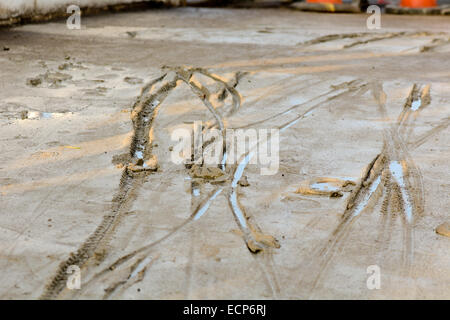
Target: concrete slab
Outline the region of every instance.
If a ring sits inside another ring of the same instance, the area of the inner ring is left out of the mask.
[[[256,10],[179,8],[82,18],[82,30],[68,30],[63,22],[23,26],[0,31],[0,75],[0,298],[5,299],[57,298],[62,299],[164,299],[264,299],[343,298],[384,299],[450,298],[450,239],[434,229],[448,222],[450,78],[450,21],[444,16],[382,16],[382,29],[375,32],[366,29],[366,14],[332,15],[277,9]],[[172,162],[172,131],[177,128],[191,128],[195,120],[214,127],[235,128],[280,129],[279,167],[274,175],[261,175],[261,166],[241,160],[227,165],[220,180],[216,171],[196,171]],[[367,289],[368,268],[375,265],[381,269],[381,289]],[[81,269],[81,290],[70,290],[67,285],[72,265]],[[158,161],[158,171],[145,169],[139,158]],[[154,83],[137,101],[143,87],[153,79]]]

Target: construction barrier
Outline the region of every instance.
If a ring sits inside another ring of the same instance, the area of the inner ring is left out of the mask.
[[[433,14],[437,15],[444,14],[450,14],[450,6],[438,6],[436,0],[401,0],[399,5],[390,5],[386,6],[385,12],[395,14]]]
[[[350,3],[343,3],[342,0],[308,0],[305,2],[295,2],[289,6],[296,10],[308,11],[329,12],[340,12],[345,13],[343,12],[354,13],[361,12],[360,0],[354,0]]]

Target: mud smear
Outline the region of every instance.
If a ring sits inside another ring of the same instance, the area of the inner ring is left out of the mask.
[[[420,48],[420,52],[432,52],[436,50],[436,49],[450,44],[450,38],[444,39],[440,38],[436,38],[432,40],[430,44],[423,46]]]
[[[27,79],[26,82],[27,85],[33,87],[46,87],[55,89],[64,87],[64,82],[65,82],[72,79],[71,75],[59,72],[51,72],[47,71],[46,73],[39,75],[36,77]]]
[[[93,233],[81,246],[77,252],[71,254],[69,258],[60,265],[53,280],[51,281],[42,295],[40,299],[51,299],[55,298],[64,290],[67,277],[66,269],[71,265],[76,265],[81,268],[93,257],[101,257],[105,254],[97,254],[101,249],[101,242],[108,240],[109,233],[114,229],[114,225],[117,224],[120,217],[131,205],[134,200],[147,172],[145,170],[137,173],[130,169],[130,165],[143,165],[143,159],[136,159],[135,155],[138,147],[143,145],[145,154],[149,159],[151,155],[151,144],[149,140],[148,135],[154,119],[156,109],[167,95],[169,91],[175,87],[177,79],[173,79],[166,82],[159,90],[154,93],[150,93],[152,87],[156,83],[164,79],[166,75],[163,76],[150,83],[142,92],[133,108],[132,118],[134,130],[134,134],[130,149],[130,154],[131,158],[134,163],[130,163],[123,171],[119,186],[119,191],[113,199],[113,203],[111,212],[104,216],[102,222]],[[144,117],[148,117],[151,121],[144,121]]]
[[[327,241],[327,245],[318,252],[314,261],[315,276],[310,288],[311,292],[315,288],[322,275],[336,252],[343,244],[350,230],[353,223],[360,215],[370,211],[381,201],[382,226],[379,237],[381,243],[389,243],[396,216],[401,218],[403,229],[403,254],[404,270],[407,274],[411,272],[410,268],[413,258],[413,228],[416,221],[423,216],[424,204],[424,198],[422,176],[409,154],[408,146],[416,147],[411,133],[419,113],[431,103],[430,86],[420,86],[415,84],[410,91],[403,108],[396,122],[386,127],[383,132],[384,143],[381,153],[377,155],[367,167],[361,179],[348,198],[346,208],[342,216],[341,221]],[[387,118],[386,105],[386,96],[380,84],[374,83],[371,89],[383,118]],[[386,235],[385,225],[388,221],[391,225]],[[428,133],[418,140],[422,141],[432,135]],[[440,126],[449,125],[445,123]]]
[[[373,42],[396,38],[403,37],[420,37],[441,35],[445,35],[445,33],[435,33],[423,31],[417,32],[399,32],[377,33],[372,33],[368,32],[358,33],[334,34],[323,36],[300,43],[298,45],[304,46],[308,46],[340,40],[363,38],[367,39],[361,39],[345,45],[343,45],[342,49],[347,49],[352,48],[363,45]],[[440,46],[447,44],[449,40],[442,39],[438,38],[433,40],[433,41],[430,45],[421,47],[419,52],[424,52],[432,50]]]
[[[341,197],[343,196],[343,192],[350,192],[356,184],[352,181],[348,180],[343,180],[335,178],[325,178],[321,177],[323,178],[319,178],[303,181],[300,186],[295,192],[296,193],[304,195],[310,195],[327,196],[332,198]]]
[[[333,34],[322,36],[303,42],[299,43],[299,45],[301,45],[305,46],[318,44],[322,43],[327,42],[344,39],[362,37],[371,34],[366,32],[364,33],[357,33],[337,34]]]

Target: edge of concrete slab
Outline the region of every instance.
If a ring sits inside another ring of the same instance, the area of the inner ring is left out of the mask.
[[[80,9],[83,16],[97,15],[107,13],[128,12],[145,10],[159,8],[165,8],[174,7],[171,4],[160,1],[143,1],[129,3],[99,6],[83,7]],[[54,12],[42,13],[33,11],[27,12],[21,15],[11,17],[4,19],[0,19],[0,28],[5,27],[9,27],[32,23],[39,23],[68,18],[71,14],[66,12],[66,8],[55,8]]]

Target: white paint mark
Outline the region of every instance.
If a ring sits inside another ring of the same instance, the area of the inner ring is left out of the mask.
[[[377,189],[377,188],[381,181],[381,175],[379,175],[375,181],[374,181],[370,187],[368,192],[364,195],[363,200],[359,203],[355,209],[354,214],[353,212],[352,217],[355,217],[359,215],[367,205],[372,195]]]
[[[421,100],[420,98],[417,100],[413,101],[411,106],[411,110],[415,111],[419,109],[421,106]]]
[[[402,195],[403,202],[404,208],[406,215],[407,221],[411,223],[412,221],[412,207],[410,199],[408,193],[406,189],[405,180],[404,182],[403,166],[397,161],[391,161],[389,165],[389,168],[392,175],[398,184],[400,188]]]
[[[139,159],[143,159],[143,152],[141,151],[136,151],[135,153],[135,157]]]
[[[200,190],[198,188],[194,188],[193,190],[193,194],[196,198],[197,197],[200,195]]]
[[[223,189],[221,188],[222,189],[218,189],[206,202],[198,211],[195,215],[193,219],[196,220],[198,220],[208,209],[214,199],[221,193]]]
[[[340,190],[338,187],[334,186],[329,183],[323,182],[319,183],[317,183],[311,184],[311,188],[316,190],[325,191],[338,191]]]
[[[232,205],[233,210],[238,219],[240,224],[243,228],[247,228],[247,225],[246,220],[244,216],[237,203],[237,198],[236,193],[237,192],[233,191],[230,196],[230,200]]]
[[[152,257],[147,257],[142,261],[138,264],[138,265],[133,271],[130,275],[129,278],[130,279],[134,277],[140,273],[146,266],[147,265],[152,261]]]

